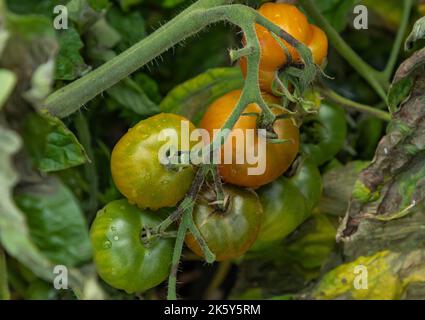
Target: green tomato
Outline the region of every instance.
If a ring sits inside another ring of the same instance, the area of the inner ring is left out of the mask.
[[[306,199],[307,207],[310,211],[317,205],[320,199],[322,192],[322,178],[319,170],[314,161],[309,157],[305,157],[301,162],[298,167],[296,172],[290,179],[295,186],[299,189]]]
[[[310,216],[314,207],[316,206],[320,198],[322,189],[321,176],[319,171],[313,161],[307,158],[302,160],[297,169],[296,173],[290,178],[286,177],[282,177],[270,184],[258,190],[264,213],[263,220],[258,237],[253,247],[253,250],[259,250],[269,246],[281,240],[290,234]]]
[[[185,167],[180,170],[171,169],[161,163],[159,159],[162,150],[167,148],[172,143],[172,139],[168,137],[160,138],[164,130],[175,130],[178,146],[182,145],[181,129],[184,121],[188,123],[189,134],[196,128],[185,118],[177,115],[162,113],[141,121],[124,135],[116,145],[111,155],[111,170],[114,181],[119,191],[131,202],[142,208],[149,208],[155,210],[165,207],[174,207],[185,195],[194,179],[195,169],[191,166]],[[193,141],[188,142],[190,150],[197,143]],[[190,151],[180,148],[179,151]]]
[[[165,280],[169,273],[172,258],[173,246],[173,239],[159,238],[146,245],[141,240],[141,235],[143,228],[148,227],[152,228],[161,222],[159,215],[147,210],[142,211],[125,200],[117,200],[110,203],[98,212],[90,231],[91,240],[94,252],[94,260],[99,276],[107,283],[113,287],[124,290],[129,293],[142,292],[156,286]]]
[[[193,219],[201,234],[210,249],[216,256],[216,261],[230,260],[241,256],[250,248],[256,239],[259,231],[262,219],[262,208],[257,195],[254,191],[235,187],[228,185],[224,185],[224,191],[225,195],[229,196],[229,202],[226,211],[222,211],[215,206],[210,204],[215,200],[215,193],[208,190],[200,195],[196,206],[193,213]],[[195,239],[190,233],[186,238],[186,243],[190,249],[198,255],[202,257],[202,251]]]
[[[341,107],[322,103],[319,112],[312,119],[313,127],[303,131],[308,131],[307,138],[303,133],[303,138],[305,138],[305,143],[302,143],[302,152],[307,155],[309,155],[318,167],[330,160],[340,151],[344,144],[347,133],[347,126],[345,116],[345,111]],[[312,143],[311,140],[312,140],[318,143]]]

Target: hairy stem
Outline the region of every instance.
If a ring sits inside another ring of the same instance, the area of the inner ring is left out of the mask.
[[[45,100],[43,107],[50,111],[54,115],[61,117],[65,117],[71,114],[95,97],[129,75],[142,67],[178,43],[198,32],[207,25],[220,20],[219,16],[212,14],[206,15],[205,11],[209,8],[226,4],[231,3],[231,0],[199,0],[172,20],[158,29],[149,36],[122,53],[86,75],[53,93]]]
[[[168,282],[168,291],[167,300],[177,300],[176,288],[177,278],[177,274],[183,247],[186,233],[188,226],[188,220],[187,213],[184,213],[180,224],[178,229],[172,260],[171,269]]]
[[[388,80],[390,79],[394,69],[403,41],[408,26],[409,20],[410,15],[413,4],[413,0],[404,0],[403,5],[403,13],[401,22],[397,32],[397,35],[395,40],[393,46],[387,65],[383,73]]]
[[[84,164],[84,173],[86,181],[88,181],[88,189],[89,199],[86,210],[89,214],[90,218],[92,218],[96,212],[98,205],[97,199],[98,189],[98,177],[96,167],[94,160],[94,154],[92,146],[91,135],[89,125],[85,116],[80,112],[76,116],[74,121],[78,136],[79,140],[84,148],[90,161],[89,163]]]
[[[319,88],[319,90],[324,96],[330,100],[343,106],[344,107],[355,110],[359,112],[368,114],[375,117],[387,122],[391,121],[391,115],[387,112],[370,106],[355,102],[344,97],[329,89]]]
[[[326,32],[330,42],[340,55],[346,59],[349,63],[373,88],[383,101],[387,101],[386,93],[385,91],[389,85],[383,74],[374,69],[358,56],[339,34],[319,11],[312,0],[299,0],[302,6],[310,16],[314,18],[315,22]]]
[[[204,298],[208,300],[208,299],[212,299],[216,298],[215,295],[216,291],[221,285],[228,275],[230,271],[232,266],[232,262],[230,261],[222,261],[218,266],[218,268],[214,276],[205,293]]]

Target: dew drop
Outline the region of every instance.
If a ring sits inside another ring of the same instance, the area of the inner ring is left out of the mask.
[[[112,247],[112,243],[108,240],[107,240],[103,243],[103,247],[106,249],[108,249]]]
[[[119,237],[118,236],[114,236],[113,239],[114,241],[118,241],[119,239]]]

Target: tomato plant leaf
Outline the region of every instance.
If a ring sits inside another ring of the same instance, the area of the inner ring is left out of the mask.
[[[108,90],[107,92],[119,105],[132,111],[139,115],[145,116],[152,115],[159,112],[159,106],[150,99],[141,87],[136,81],[131,78],[129,78],[122,81]]]
[[[60,30],[58,38],[60,49],[57,58],[56,63],[56,67],[55,78],[59,80],[73,80],[81,76],[87,72],[89,68],[85,63],[81,55],[80,51],[84,46],[78,33],[74,28],[69,28],[69,29],[61,31]]]
[[[371,300],[416,299],[421,299],[423,295],[425,276],[425,255],[423,250],[417,250],[407,253],[401,253],[384,250],[371,255],[360,257],[353,261],[339,266],[327,273],[308,295],[303,295],[303,298],[312,299],[332,299],[345,300],[350,299]],[[367,272],[367,277],[362,277],[362,273]],[[359,277],[362,278],[359,282]]]
[[[99,11],[103,10],[108,8],[110,4],[110,1],[108,0],[87,0],[89,4],[94,10]]]
[[[31,269],[35,274],[44,279],[48,280],[53,278],[53,268],[49,261],[45,258],[31,240],[25,217],[15,204],[12,198],[12,189],[18,181],[18,175],[12,165],[12,157],[18,150],[21,146],[21,141],[18,135],[10,130],[0,126],[0,195],[1,199],[0,214],[0,242],[7,253]]]
[[[177,6],[186,1],[184,0],[161,0],[159,1],[162,7],[167,8],[172,8]]]
[[[46,113],[39,113],[41,114],[31,113],[26,119],[23,133],[23,137],[25,142],[25,146],[35,166],[40,170],[46,172],[57,171],[62,170],[82,164],[89,160],[83,148],[75,136],[64,124],[61,120]]]
[[[10,298],[10,294],[8,286],[8,278],[5,252],[3,250],[1,246],[0,247],[0,300],[7,300]]]
[[[37,246],[44,254],[48,258],[54,263],[61,264],[71,267],[73,267],[87,261],[91,256],[91,247],[88,232],[88,227],[77,201],[69,189],[56,178],[50,177],[41,183],[32,185],[19,189],[18,194],[15,199],[18,206],[25,213],[31,236]]]
[[[423,67],[425,64],[425,49],[417,51],[407,60],[400,66],[395,75],[388,94],[388,98],[390,111],[394,113],[398,111],[400,106],[409,96],[414,84],[416,78],[423,73]]]
[[[0,82],[2,85],[0,88],[0,111],[1,109],[8,98],[12,91],[15,86],[17,80],[15,74],[7,70],[0,69]]]
[[[405,45],[405,51],[409,50],[413,48],[414,44],[420,40],[424,40],[425,38],[425,17],[423,17],[416,21],[412,31],[406,40]]]
[[[68,10],[69,18],[72,21],[76,24],[78,30],[82,32],[92,25],[98,20],[103,17],[103,11],[109,4],[109,0],[71,0],[66,5]]]
[[[363,169],[370,163],[363,161],[354,161],[344,165],[346,166],[337,167],[326,172],[323,176],[323,192],[319,204],[319,208],[321,212],[325,212],[332,215],[340,216],[344,216],[346,212],[354,185],[362,169]]]
[[[112,7],[107,13],[106,18],[113,28],[118,32],[121,37],[121,40],[118,46],[118,50],[121,52],[140,41],[147,36],[144,19],[138,10],[124,15],[118,8]]]
[[[399,67],[394,78],[395,83],[407,77],[411,78],[413,82],[408,97],[397,111],[393,112],[393,118],[387,130],[387,134],[382,138],[375,153],[374,159],[369,166],[362,171],[355,185],[350,204],[345,220],[340,229],[339,238],[345,242],[345,253],[355,257],[362,254],[368,255],[389,247],[393,250],[408,251],[416,247],[417,241],[423,241],[424,235],[421,231],[424,226],[425,182],[425,142],[423,138],[425,130],[425,79],[422,69],[425,53],[425,48],[414,54]]]
[[[233,90],[243,87],[243,78],[239,68],[218,68],[211,69],[200,75],[183,83],[172,90],[164,99],[159,106],[163,112],[168,112],[182,115],[192,120],[195,124],[199,122],[207,107],[214,101],[221,96]]]
[[[139,4],[143,2],[143,0],[119,0],[120,5],[122,9],[122,10],[128,12],[131,7]]]
[[[352,9],[355,2],[354,0],[316,0],[315,4],[322,13],[336,30],[340,32],[344,30],[346,26],[348,21],[347,17]]]
[[[321,269],[325,264],[329,258],[335,246],[335,239],[336,229],[332,222],[323,212],[319,214],[315,214],[310,218],[288,237],[276,245],[256,253],[249,253],[244,260],[239,266],[241,270],[238,276],[238,280],[235,288],[232,293],[231,299],[240,299],[248,297],[252,299],[267,299],[291,293],[296,292],[303,288],[306,282],[318,277]],[[275,270],[272,272],[264,272],[264,270]]]

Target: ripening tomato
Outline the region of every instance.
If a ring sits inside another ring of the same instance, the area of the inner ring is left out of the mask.
[[[215,201],[215,193],[211,190],[207,190],[201,194],[194,209],[193,216],[194,221],[209,248],[216,256],[217,261],[227,260],[236,258],[244,254],[252,245],[256,239],[259,231],[262,219],[262,208],[257,195],[254,191],[235,187],[228,185],[224,185],[224,194],[229,197],[229,202],[226,210],[222,211],[211,203]],[[186,243],[189,248],[198,255],[203,256],[202,251],[195,239],[190,233],[186,237]]]
[[[142,292],[159,284],[166,279],[170,271],[174,240],[169,238],[157,238],[147,245],[141,241],[142,229],[147,226],[153,228],[161,222],[160,216],[156,213],[146,210],[140,210],[126,200],[117,200],[110,203],[98,212],[90,231],[90,235],[94,253],[94,260],[98,274],[106,282],[113,287],[124,290],[129,293]]]
[[[309,47],[312,52],[314,62],[320,65],[323,63],[328,51],[328,42],[326,34],[318,27],[309,23],[306,17],[296,6],[283,3],[264,3],[258,10],[258,12],[281,28],[296,39]],[[259,25],[256,25],[256,31],[261,47],[261,54],[259,76],[259,83],[260,87],[263,91],[272,92],[272,84],[275,77],[275,73],[288,62],[285,51],[273,37],[268,30]],[[283,43],[287,45],[288,50],[293,60],[297,62],[300,58],[295,48],[282,39]],[[246,76],[247,68],[247,61],[244,56],[240,61],[242,73]],[[245,38],[242,43],[246,43]]]
[[[182,199],[188,190],[194,178],[195,168],[188,166],[177,170],[168,167],[159,161],[161,149],[170,144],[171,137],[160,136],[167,130],[173,130],[176,134],[179,151],[187,151],[182,140],[181,131],[182,126],[186,123],[190,133],[195,130],[194,125],[185,118],[174,114],[168,114],[162,113],[141,121],[124,135],[116,145],[111,155],[111,168],[113,179],[118,189],[131,203],[135,203],[141,208],[149,208],[155,210],[164,207],[173,207]],[[196,142],[192,141],[187,137],[185,138],[190,150]]]
[[[257,188],[274,180],[285,172],[293,162],[299,150],[299,130],[293,123],[291,119],[278,119],[274,125],[274,129],[279,139],[285,139],[289,141],[278,144],[269,143],[265,144],[265,149],[259,147],[259,140],[257,128],[256,116],[242,115],[235,125],[231,134],[222,147],[222,153],[221,162],[219,165],[219,171],[222,178],[225,182],[240,186]],[[214,135],[214,129],[218,129],[222,128],[225,122],[235,107],[241,95],[241,90],[235,90],[223,96],[214,102],[207,110],[200,124],[200,128],[206,129],[209,132],[211,139]],[[260,107],[255,104],[249,104],[244,111],[246,113],[260,113]],[[258,163],[251,164],[246,160],[253,154],[257,155]],[[232,135],[238,131],[243,133],[243,141],[232,138]],[[232,149],[232,157],[230,162],[225,160],[226,151]],[[276,98],[268,95],[264,96],[267,101],[276,102]],[[262,166],[265,171],[261,174],[252,173],[252,169],[257,168],[259,173]],[[280,114],[283,112],[275,108],[272,110],[276,114]],[[248,136],[255,132],[255,136],[252,140]],[[242,154],[243,162],[239,159]]]

